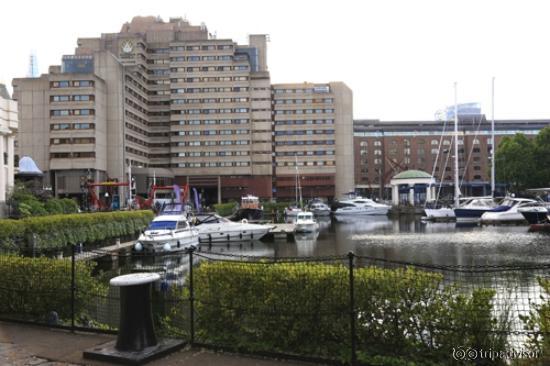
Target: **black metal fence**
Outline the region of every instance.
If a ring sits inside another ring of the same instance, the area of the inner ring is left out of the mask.
[[[110,279],[121,274],[148,271],[161,273],[161,280],[154,284],[153,299],[154,319],[157,331],[162,336],[183,338],[191,344],[249,353],[309,359],[340,364],[358,364],[397,365],[412,362],[419,364],[507,364],[511,361],[527,365],[548,364],[550,353],[550,264],[494,266],[440,266],[401,262],[356,255],[307,258],[281,258],[235,255],[203,251],[161,255],[138,255],[106,253],[98,250],[82,253],[74,251],[65,259],[27,258],[8,255],[0,255],[0,316],[2,320],[23,321],[76,330],[81,329],[116,333],[119,317],[119,289],[108,285]]]

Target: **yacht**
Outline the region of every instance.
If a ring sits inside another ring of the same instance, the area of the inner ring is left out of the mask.
[[[529,204],[517,209],[522,214],[525,220],[530,224],[536,224],[547,223],[549,222],[550,208],[550,203],[546,203],[536,202],[538,203]]]
[[[187,218],[187,214],[182,204],[173,204],[165,207],[161,214],[154,218],[138,239],[133,248],[137,252],[146,252],[150,253],[169,252],[183,251],[192,247],[198,247],[199,243],[199,234],[198,230],[191,226]]]
[[[391,206],[384,204],[379,203],[367,198],[357,197],[353,199],[339,201],[336,206],[334,212],[335,215],[386,215],[391,207]]]
[[[253,224],[244,219],[239,222],[234,222],[213,213],[207,214],[199,214],[194,217],[193,222],[199,233],[199,243],[217,243],[240,242],[258,240],[268,233],[273,227],[269,225]]]
[[[318,231],[320,225],[315,221],[314,216],[312,212],[303,212],[298,214],[295,224],[294,233],[310,233]]]
[[[304,212],[302,209],[297,206],[290,206],[286,208],[285,207],[284,213],[285,217],[295,217],[300,213]]]
[[[466,200],[458,207],[454,209],[454,213],[456,217],[457,222],[465,222],[463,221],[477,222],[485,212],[489,212],[495,209],[496,205],[492,197],[472,197]]]
[[[496,208],[489,212],[485,212],[481,217],[481,223],[485,223],[494,224],[501,223],[526,222],[522,214],[518,209],[525,207],[534,203],[536,203],[536,201],[532,199],[519,198],[511,197],[506,197]]]
[[[309,204],[308,209],[311,212],[316,216],[329,216],[331,211],[329,206],[324,203],[320,201],[314,201]]]

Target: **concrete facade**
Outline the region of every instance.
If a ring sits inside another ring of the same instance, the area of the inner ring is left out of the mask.
[[[7,195],[14,184],[14,143],[18,127],[18,120],[17,103],[11,99],[4,84],[0,84],[0,217],[4,217],[6,212],[6,201]]]
[[[280,199],[295,199],[296,177],[298,173],[303,198],[323,197],[333,199],[353,190],[354,167],[353,162],[353,141],[352,92],[344,83],[330,83],[324,84],[303,83],[299,84],[276,84],[272,86],[274,129],[274,156],[276,196]]]

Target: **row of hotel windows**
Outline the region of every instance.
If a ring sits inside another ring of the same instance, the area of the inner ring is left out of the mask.
[[[213,76],[209,77],[198,77],[176,78],[171,78],[169,83],[182,83],[203,82],[209,82],[232,81],[246,81],[250,79],[246,76]],[[180,89],[174,89],[172,93],[177,93],[174,90],[182,90]],[[163,80],[165,85],[167,80]]]
[[[274,89],[274,93],[277,94],[288,94],[293,93],[297,94],[310,93],[330,93],[330,88],[327,84],[326,86],[317,86],[313,88],[299,89]]]
[[[335,140],[309,140],[305,141],[301,140],[302,141],[277,141],[274,143],[278,146],[285,145],[333,145],[335,144]]]
[[[440,141],[441,140],[433,139],[430,142],[431,145],[439,145]],[[373,143],[374,146],[382,146],[382,141],[376,139]],[[421,145],[425,144],[425,140],[421,139],[420,139],[416,141],[416,145]],[[410,140],[406,139],[402,141],[405,146],[410,146]],[[452,144],[451,140],[443,140],[443,145],[450,145]],[[364,147],[368,146],[368,142],[366,141],[361,141],[360,146]],[[480,144],[480,140],[476,138],[474,138],[472,142],[472,144]],[[462,145],[464,144],[464,140],[462,139],[458,139],[458,145]],[[395,140],[392,140],[391,143],[392,145],[396,145],[399,143]],[[491,144],[491,139],[488,139],[486,143]]]
[[[173,114],[210,114],[233,113],[247,113],[249,112],[249,108],[223,108],[219,109],[190,109],[186,110],[172,111]]]
[[[58,152],[54,153],[50,153],[50,159],[59,159],[86,158],[95,158],[95,152],[68,152],[60,153],[62,152]]]
[[[244,162],[240,161],[242,162],[204,162],[200,163],[198,162],[178,163],[177,166],[183,168],[189,168],[212,167],[246,167],[250,166],[250,162]]]
[[[196,51],[201,50],[205,51],[212,50],[231,50],[233,49],[233,45],[227,44],[223,44],[221,45],[202,45],[180,46],[174,46],[170,47],[170,50],[175,51]]]
[[[187,120],[189,121],[182,120],[178,121],[177,124],[182,125],[209,125],[218,124],[222,125],[231,124],[246,124],[250,122],[250,120],[248,119],[213,119],[211,120]]]
[[[301,104],[322,103],[333,103],[335,99],[329,98],[320,98],[316,99],[293,99],[275,100],[274,103],[277,104]]]
[[[307,135],[330,134],[334,134],[335,130],[329,129],[325,130],[295,130],[279,131],[275,131],[275,135]]]
[[[223,66],[212,66],[190,67],[174,67],[170,68],[170,72],[200,72],[221,71],[244,71],[249,70],[249,65],[237,65],[233,66],[225,65]]]
[[[77,87],[93,87],[94,85],[94,81],[90,80],[69,80],[67,81],[51,81],[50,83],[50,87],[53,88],[58,88]]]
[[[244,134],[249,134],[251,130],[245,129],[231,130],[227,129],[227,130],[223,129],[225,130],[207,130],[201,131],[197,130],[193,131],[179,131],[174,133],[174,135],[184,136],[187,135],[193,136],[202,135],[223,135]]]
[[[184,56],[170,57],[170,60],[153,60],[156,61],[167,61],[164,63],[175,62],[183,62],[187,61],[191,62],[204,61],[221,61],[242,60],[247,58],[245,57],[236,57],[228,55],[213,55],[203,56],[193,55],[191,56]]]
[[[94,95],[54,95],[50,96],[50,102],[63,102],[76,101],[74,102],[83,101],[94,101],[95,99]]]
[[[94,129],[96,124],[92,123],[60,123],[58,124],[51,124],[50,127],[51,130],[58,130],[85,129]]]
[[[250,87],[210,87],[206,88],[184,88],[174,89],[170,91],[163,91],[168,92],[167,94],[173,93],[177,94],[200,93],[204,93],[227,92],[248,92]]]
[[[279,121],[275,121],[276,125],[303,125],[322,124],[326,124],[330,125],[334,124],[334,119],[317,119],[315,120],[293,120]]]
[[[182,104],[203,103],[217,103],[240,102],[249,102],[249,98],[245,97],[240,97],[238,98],[215,98],[193,99],[176,99],[172,100],[172,104]]]
[[[298,161],[297,166],[334,166],[336,162],[332,161],[309,161],[307,162],[299,162]],[[277,162],[276,166],[296,166],[296,162]]]
[[[74,137],[76,138],[54,138],[50,139],[50,144],[52,145],[73,144],[94,144],[95,142],[95,138],[91,137],[82,137],[78,138]]]
[[[226,156],[249,156],[251,152],[247,151],[199,151],[196,151],[192,152],[182,152],[177,154],[178,157],[205,157]]]
[[[323,113],[334,113],[334,109],[307,109],[303,110],[299,109],[300,110],[276,110],[275,113],[276,115],[287,114],[304,114]]]
[[[178,142],[177,146],[206,146],[227,145],[249,145],[251,141],[247,140],[230,140],[216,141],[212,141],[208,140],[210,141],[196,141],[182,142]]]
[[[70,116],[89,115],[95,115],[95,110],[93,109],[67,109],[63,110],[50,110],[50,116]]]
[[[276,152],[276,156],[306,156],[304,155],[311,156],[330,155],[334,155],[334,150],[319,150],[317,151],[292,151],[280,152]]]

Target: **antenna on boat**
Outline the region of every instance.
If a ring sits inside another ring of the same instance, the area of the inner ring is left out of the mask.
[[[494,93],[495,77],[492,77],[492,86],[491,90],[492,98],[492,109],[491,132],[491,169],[491,194],[494,199],[495,196],[495,149],[496,145],[495,140],[495,134],[494,127],[495,129],[494,120]]]
[[[454,108],[454,140],[455,144],[454,148],[455,156],[455,177],[454,181],[455,185],[455,192],[454,197],[455,207],[459,207],[459,198],[460,194],[459,185],[459,170],[458,161],[459,163],[458,154],[458,116],[457,93],[457,81],[454,84],[454,99],[455,103]]]

